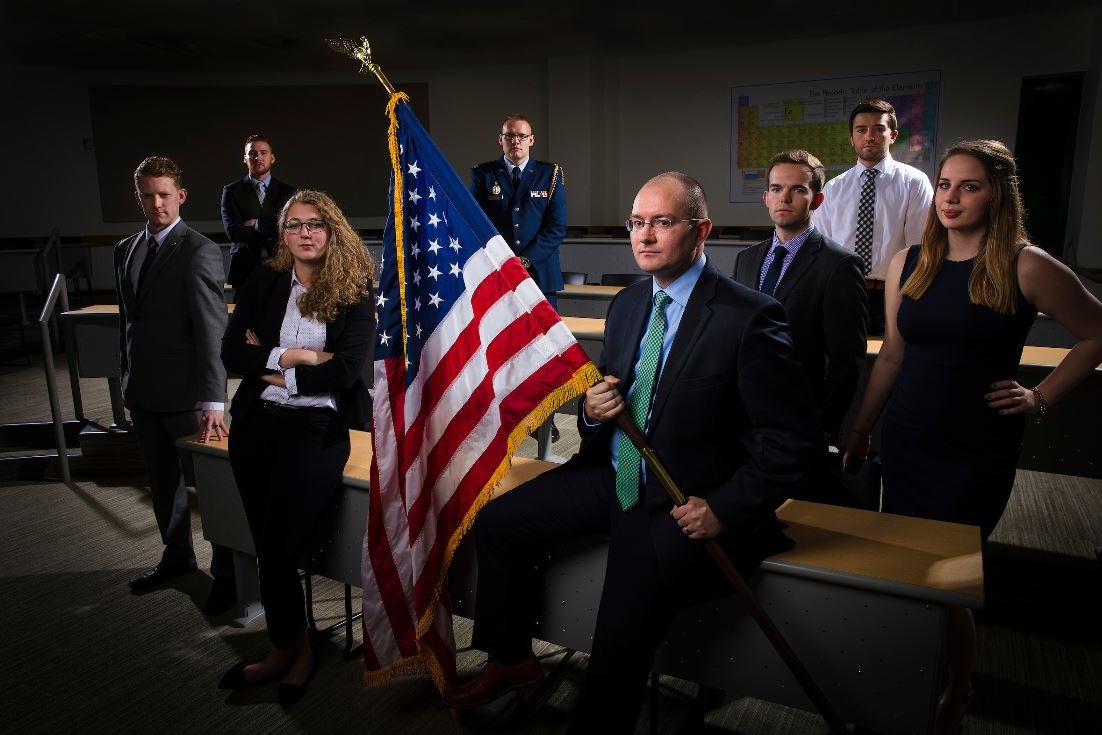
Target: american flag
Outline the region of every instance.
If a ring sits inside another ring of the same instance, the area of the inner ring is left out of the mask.
[[[453,552],[507,469],[518,445],[559,407],[596,381],[600,375],[413,114],[405,93],[395,93],[390,99],[391,211],[384,229],[374,369],[373,455],[369,512],[362,559],[365,680],[370,685],[398,675],[428,670],[441,692],[454,681],[455,648],[444,580]]]

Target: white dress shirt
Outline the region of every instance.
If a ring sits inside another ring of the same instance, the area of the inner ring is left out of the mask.
[[[894,160],[889,154],[874,167],[881,172],[875,179],[876,195],[873,224],[872,260],[869,278],[884,281],[892,257],[898,252],[921,242],[933,194],[932,186],[926,174],[920,170]],[[854,251],[861,189],[866,166],[859,161],[855,166],[827,182],[823,190],[824,202],[812,214],[814,226],[825,236],[841,244],[844,248]]]
[[[292,283],[280,332],[280,346],[273,348],[269,354],[267,369],[282,371],[287,387],[267,385],[261,393],[262,399],[300,408],[327,408],[337,411],[337,397],[335,393],[325,393],[304,395],[298,393],[296,368],[283,369],[279,367],[279,359],[285,351],[291,348],[300,348],[320,351],[324,349],[326,337],[326,324],[313,318],[302,315],[297,304],[299,297],[307,291],[297,278],[292,267],[291,275]]]

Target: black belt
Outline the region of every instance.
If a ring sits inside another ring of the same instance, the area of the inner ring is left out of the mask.
[[[865,283],[867,290],[872,290],[881,291],[885,290],[885,281],[876,279],[866,278]]]
[[[326,407],[298,406],[289,405],[267,400],[261,400],[259,405],[261,409],[271,413],[294,414],[322,414],[333,415],[335,411]]]

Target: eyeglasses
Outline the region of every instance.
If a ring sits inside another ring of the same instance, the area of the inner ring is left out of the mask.
[[[501,133],[500,136],[503,139],[512,142],[517,141],[515,142],[523,141],[531,137],[531,134],[517,133]]]
[[[305,221],[289,220],[282,223],[282,229],[290,232],[300,231],[304,225],[309,233],[313,233],[324,229],[327,225],[323,220],[309,220]]]
[[[625,227],[629,233],[637,230],[642,231],[645,226],[650,225],[657,231],[668,231],[675,225],[684,222],[696,223],[706,218],[691,218],[675,220],[667,217],[658,217],[648,222],[637,218],[630,218],[625,221]]]

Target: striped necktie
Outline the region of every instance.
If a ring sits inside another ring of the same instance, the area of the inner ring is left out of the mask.
[[[642,354],[636,367],[636,374],[629,407],[634,424],[644,433],[652,399],[658,367],[661,361],[662,348],[667,328],[666,309],[671,300],[667,292],[659,290],[654,297],[654,308],[644,341]],[[640,481],[640,453],[627,436],[623,436],[619,444],[616,480],[616,492],[622,508],[626,511],[638,502]]]

